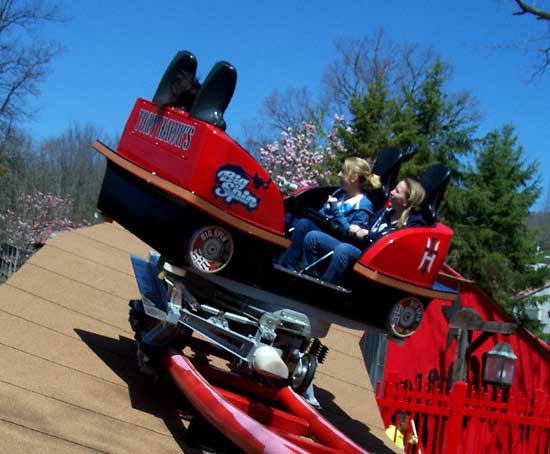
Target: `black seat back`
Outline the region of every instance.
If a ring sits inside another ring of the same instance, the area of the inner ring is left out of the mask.
[[[429,225],[434,223],[437,219],[437,211],[440,205],[447,187],[450,181],[451,175],[451,169],[448,167],[440,163],[436,163],[427,168],[420,178],[420,181],[426,193],[425,199],[421,206],[420,212],[428,224]]]
[[[221,61],[216,63],[202,84],[190,112],[190,116],[209,123],[223,130],[227,127],[223,115],[233,95],[236,86],[237,76],[236,69],[228,62]]]
[[[397,182],[397,179],[401,165],[404,161],[412,156],[415,150],[410,148],[405,150],[393,147],[389,147],[381,150],[378,155],[372,169],[373,173],[379,176],[381,180],[382,186],[378,189],[372,191],[368,194],[375,211],[383,207],[389,196],[390,192]]]
[[[180,107],[188,111],[193,104],[200,85],[196,79],[197,61],[196,57],[189,51],[179,51],[171,62],[165,72],[157,88],[152,100],[162,108],[167,107]]]

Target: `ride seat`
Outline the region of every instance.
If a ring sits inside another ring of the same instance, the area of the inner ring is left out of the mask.
[[[393,147],[389,147],[381,150],[378,155],[372,169],[373,173],[379,176],[382,184],[380,188],[369,192],[368,196],[373,206],[375,212],[384,206],[389,197],[390,192],[397,182],[397,179],[400,169],[402,163],[413,155],[415,150],[413,148],[403,149]]]
[[[380,273],[390,276],[394,279],[400,280],[429,288],[441,295],[447,294],[454,295],[454,291],[446,288],[436,281],[437,271],[445,259],[453,232],[447,227],[441,225],[435,228],[415,227],[398,229],[370,244],[354,244],[364,251],[359,261]],[[426,198],[421,206],[420,211],[429,226],[434,226],[437,219],[437,212],[451,177],[451,170],[443,164],[437,163],[427,168],[419,179],[426,192]],[[324,267],[334,251],[332,251],[298,272],[302,273],[320,265]],[[398,262],[402,264],[409,261],[408,266],[395,266],[395,257],[402,257]],[[343,240],[352,243],[351,239]],[[424,256],[428,250],[428,255]]]
[[[428,167],[419,179],[426,193],[425,199],[421,206],[420,212],[429,226],[436,223],[438,209],[442,201],[447,187],[450,181],[451,173],[451,169],[439,162]]]
[[[181,108],[187,111],[192,107],[196,94],[200,86],[196,78],[197,60],[193,53],[186,51],[180,51],[175,56],[167,68],[162,78],[152,99],[153,102],[157,104],[162,108],[167,107],[172,107]]]
[[[222,61],[216,63],[207,76],[199,90],[189,113],[190,116],[211,124],[223,130],[227,129],[223,115],[233,95],[236,86],[237,74],[235,67],[228,62]]]

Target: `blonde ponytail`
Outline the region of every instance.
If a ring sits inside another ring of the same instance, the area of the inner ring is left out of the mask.
[[[380,177],[376,174],[372,173],[366,178],[365,187],[365,191],[369,191],[380,188],[382,185]]]
[[[366,192],[376,189],[381,188],[381,181],[379,176],[372,173],[371,167],[367,161],[358,157],[350,157],[345,160],[343,167],[343,174],[351,181],[358,179],[361,189]]]

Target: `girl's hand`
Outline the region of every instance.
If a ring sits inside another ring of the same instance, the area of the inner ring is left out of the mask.
[[[361,228],[357,225],[352,224],[352,225],[349,226],[349,229],[348,229],[351,234],[356,234]]]
[[[356,233],[357,238],[362,239],[368,236],[369,231],[366,229],[360,228]]]
[[[327,203],[332,204],[337,202],[338,200],[338,199],[332,196],[329,196],[327,200]]]

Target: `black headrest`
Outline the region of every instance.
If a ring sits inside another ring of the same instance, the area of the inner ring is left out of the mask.
[[[370,192],[369,197],[374,207],[375,211],[381,208],[387,200],[390,192],[397,182],[397,179],[402,162],[411,157],[414,152],[411,148],[405,150],[393,147],[389,147],[381,150],[378,155],[372,169],[373,173],[379,176],[382,184],[381,188]]]
[[[237,76],[236,68],[227,62],[222,61],[216,63],[204,81],[197,95],[193,105],[189,113],[192,117],[205,121],[223,130],[227,127],[223,115],[233,95],[236,86]]]
[[[440,205],[447,187],[450,181],[451,173],[451,169],[448,167],[440,163],[436,163],[427,168],[420,178],[420,181],[426,193],[426,197],[421,207],[421,213],[428,224],[433,224],[437,219],[437,211]]]
[[[189,51],[179,51],[171,62],[165,72],[159,84],[152,101],[156,103],[161,107],[180,107],[189,110],[193,104],[195,97],[200,86],[196,78],[197,60],[195,56]]]

